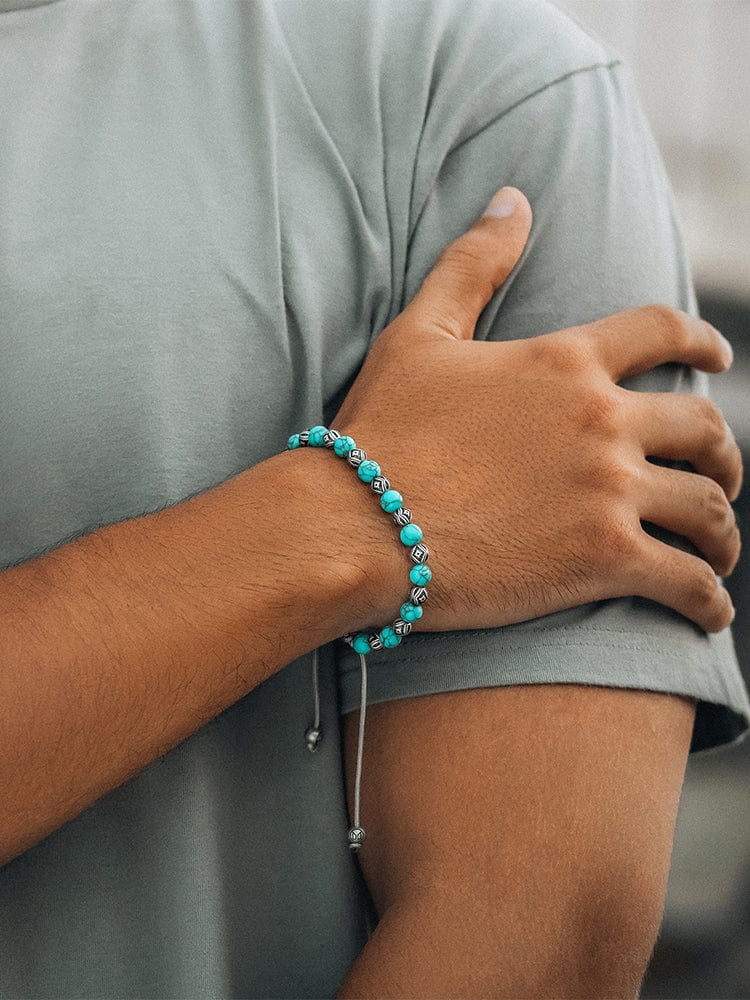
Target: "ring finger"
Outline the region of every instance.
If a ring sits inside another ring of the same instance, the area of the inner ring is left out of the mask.
[[[691,393],[631,393],[638,398],[632,400],[639,439],[646,455],[666,459],[688,461],[698,472],[716,481],[724,490],[730,501],[736,499],[742,483],[742,459],[732,432],[719,410],[707,398]]]
[[[647,463],[639,514],[640,518],[688,538],[705,557],[716,573],[722,576],[729,575],[735,567],[740,551],[740,538],[734,513],[722,489],[714,480],[699,474],[666,468]]]

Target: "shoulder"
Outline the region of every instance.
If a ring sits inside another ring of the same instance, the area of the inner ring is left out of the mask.
[[[365,0],[355,3],[339,0],[312,0],[279,4],[267,1],[267,23],[274,58],[303,83],[308,99],[345,155],[351,149],[354,163],[363,148],[387,153],[405,169],[415,160],[441,161],[452,149],[530,97],[573,75],[622,63],[619,53],[589,32],[549,0],[420,0],[406,4],[401,0]],[[576,110],[576,95],[566,89],[564,96]]]
[[[435,70],[452,76],[458,71],[477,80],[497,80],[507,93],[522,96],[562,76],[590,66],[617,60],[620,55],[602,40],[594,36],[565,12],[546,0],[507,0],[503,3],[472,0],[441,0],[431,5],[429,20],[430,36],[436,51]]]
[[[404,103],[424,94],[434,102],[444,90],[446,100],[463,101],[477,97],[477,88],[493,87],[511,103],[572,72],[618,60],[620,55],[549,0],[417,0],[406,5],[402,0],[364,0],[360,2],[317,0],[279,4],[268,1],[267,24],[293,46],[296,60],[316,67],[319,76],[347,79],[351,88],[377,85],[379,97],[387,102],[393,93]]]
[[[452,102],[466,108],[490,95],[500,99],[507,107],[569,74],[621,61],[620,53],[593,35],[564,11],[546,0],[437,0],[431,3],[411,5],[409,17],[404,17],[404,4],[376,3],[371,16],[381,22],[383,39],[387,41],[384,56],[406,46],[412,55],[405,67],[411,80],[423,75],[428,77],[432,102]],[[397,72],[393,82],[404,83]]]
[[[623,61],[617,52],[590,34],[558,7],[544,0],[510,0],[504,3],[449,0],[438,5],[440,17],[431,34],[436,56],[431,69],[430,89],[432,96],[429,116],[424,125],[431,145],[447,152],[528,98],[576,74],[617,64]]]

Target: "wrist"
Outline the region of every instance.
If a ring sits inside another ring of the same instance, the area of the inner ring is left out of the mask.
[[[305,575],[302,598],[310,601],[327,620],[332,639],[348,633],[385,625],[395,618],[404,599],[404,580],[412,564],[376,498],[358,478],[355,471],[326,448],[305,448],[282,452],[267,461],[276,463],[286,499],[284,517],[298,535],[300,563]]]

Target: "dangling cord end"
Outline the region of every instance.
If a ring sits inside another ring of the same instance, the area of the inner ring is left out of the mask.
[[[322,732],[320,726],[320,704],[318,678],[318,649],[313,649],[312,668],[313,689],[314,697],[314,724],[306,730],[305,737],[307,749],[312,752],[315,752],[322,738]]]
[[[348,832],[348,840],[349,846],[353,851],[358,851],[366,835],[365,830],[360,825],[359,818],[361,777],[367,696],[367,672],[365,655],[360,652],[361,678],[361,690],[359,728],[354,795],[354,825]]]

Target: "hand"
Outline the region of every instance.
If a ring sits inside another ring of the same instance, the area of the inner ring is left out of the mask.
[[[505,188],[516,200],[510,217],[484,216],[446,248],[407,309],[378,336],[332,425],[376,458],[423,530],[433,574],[423,618],[413,624],[415,631],[487,628],[518,622],[600,599],[639,595],[673,608],[709,632],[724,629],[735,615],[731,600],[715,574],[730,575],[739,556],[739,536],[730,502],[738,496],[742,478],[741,456],[728,425],[712,402],[696,394],[635,392],[616,385],[619,380],[671,361],[721,373],[732,364],[731,347],[711,324],[660,304],[626,310],[594,322],[529,339],[496,342],[471,340],[480,313],[518,260],[531,228],[531,207],[519,190]],[[408,566],[394,528],[393,550],[386,571],[378,577],[375,601],[385,623],[396,617],[408,591]],[[642,529],[644,520],[690,538],[704,559],[659,541]],[[696,471],[680,471],[647,462],[647,456],[688,461]]]

